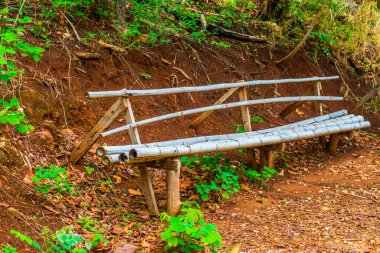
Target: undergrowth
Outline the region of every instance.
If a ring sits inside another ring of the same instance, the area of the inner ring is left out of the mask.
[[[380,67],[380,13],[376,6],[376,1],[363,1],[358,4],[354,1],[332,0],[306,0],[302,1],[294,0],[289,0],[278,6],[278,8],[283,8],[282,15],[271,20],[281,26],[272,30],[273,40],[285,45],[295,45],[300,41],[312,23],[316,19],[316,24],[309,38],[309,47],[314,59],[318,58],[319,51],[326,55],[335,59],[344,64],[353,71],[362,74],[366,74],[368,78],[374,78]],[[269,25],[263,25],[267,28],[274,27]],[[372,82],[375,84],[378,80],[375,78]]]
[[[200,209],[199,205],[195,202],[183,202],[180,213],[177,217],[173,217],[164,212],[160,216],[161,220],[169,225],[168,226],[161,235],[161,239],[166,243],[165,250],[178,250],[185,253],[196,252],[217,252],[216,249],[222,247],[222,239],[220,234],[219,234],[217,226],[211,223],[207,223],[203,220],[204,216]]]
[[[252,182],[258,183],[262,185],[266,185],[266,179],[270,178],[277,173],[273,168],[269,168],[265,166],[261,172],[247,168],[247,166],[241,163],[237,165],[233,165],[229,159],[224,159],[222,154],[215,154],[214,156],[192,157],[185,156],[181,158],[182,165],[197,172],[194,178],[197,182],[195,187],[202,201],[206,201],[220,197],[228,200],[232,194],[239,192],[242,182],[243,184],[246,177],[251,183]]]
[[[76,222],[82,227],[84,236],[80,235],[72,229],[74,228],[68,226],[54,232],[52,232],[47,226],[40,231],[40,237],[44,243],[40,245],[37,241],[27,235],[15,230],[10,230],[10,234],[30,247],[34,251],[48,253],[84,253],[89,252],[104,243],[108,243],[108,240],[104,238],[108,231],[99,227],[98,221],[93,219],[88,216],[84,216]],[[0,249],[3,253],[16,253],[18,249],[8,244],[3,246]]]

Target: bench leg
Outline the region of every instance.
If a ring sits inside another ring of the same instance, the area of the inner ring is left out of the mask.
[[[251,149],[247,149],[247,154],[248,166],[254,170],[257,170],[257,164],[255,154],[255,150],[250,148]]]
[[[169,215],[174,216],[178,215],[180,211],[181,206],[180,195],[180,172],[181,164],[179,159],[168,159],[165,165],[167,170],[166,174],[167,186],[167,211]]]
[[[332,134],[330,137],[328,148],[329,152],[333,152],[332,153],[337,151],[337,150],[339,139],[340,134]]]
[[[148,207],[149,210],[152,215],[159,215],[158,207],[157,205],[155,196],[151,180],[148,173],[148,169],[144,167],[139,167],[140,175],[141,178],[143,182],[143,188],[144,196],[145,196]]]
[[[270,168],[274,168],[274,163],[275,151],[265,150],[261,150],[260,153],[260,167],[259,172],[262,172],[264,166],[268,166]]]

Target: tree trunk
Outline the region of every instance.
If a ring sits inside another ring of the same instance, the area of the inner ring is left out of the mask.
[[[114,13],[115,15],[115,17],[119,24],[122,25],[125,23],[126,5],[126,0],[95,0],[95,4],[96,8],[100,8],[106,11],[109,11]]]
[[[264,0],[262,4],[261,13],[264,19],[268,20],[271,19],[280,19],[288,8],[288,4],[289,0]]]

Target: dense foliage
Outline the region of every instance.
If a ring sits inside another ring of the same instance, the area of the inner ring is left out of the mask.
[[[199,205],[195,202],[184,202],[182,206],[180,214],[176,217],[169,216],[166,212],[161,214],[161,220],[168,223],[168,226],[161,235],[162,240],[166,242],[165,250],[173,249],[188,253],[193,252],[217,252],[216,249],[222,247],[222,239],[218,231],[217,226],[211,223],[206,223],[203,218],[204,218],[203,214],[199,209]]]

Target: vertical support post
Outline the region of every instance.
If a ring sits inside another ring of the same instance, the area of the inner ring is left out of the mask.
[[[166,174],[167,194],[167,211],[169,215],[174,216],[178,215],[180,211],[181,206],[180,195],[180,172],[181,164],[179,159],[175,158],[176,159],[166,159],[164,163],[167,170]]]
[[[159,215],[158,207],[157,204],[152,184],[151,180],[149,176],[148,169],[145,167],[139,166],[140,177],[141,177],[143,184],[143,190],[150,213],[154,215]],[[126,110],[125,118],[127,122],[127,124],[130,124],[135,122],[135,120],[130,100],[129,98],[123,98],[123,103]],[[129,129],[129,134],[132,144],[141,144],[141,141],[136,127],[132,127],[134,128]]]
[[[244,130],[248,132],[252,131],[250,115],[249,108],[248,106],[243,106],[241,107]],[[257,165],[255,157],[255,150],[251,148],[249,148],[248,150],[247,148],[247,153],[248,165],[252,168],[256,170],[257,170]],[[240,101],[246,101],[248,100],[247,89],[246,87],[242,87],[239,91],[239,97]]]
[[[319,81],[313,84],[313,95],[316,96],[321,96],[322,94],[322,85],[320,81]],[[323,114],[323,105],[321,101],[314,101],[314,110],[317,115],[318,116],[324,115]],[[324,136],[320,136],[319,139],[319,141],[322,146],[322,148],[325,148],[326,146],[326,141]]]
[[[95,142],[99,139],[102,132],[121,114],[125,109],[121,99],[118,99],[110,108],[87,135],[85,137],[79,146],[71,153],[70,158],[70,162],[75,164],[83,157],[86,152],[88,152]]]
[[[285,143],[280,143],[282,144],[277,144],[273,145],[263,146],[259,148],[260,152],[260,162],[261,166],[267,166],[270,168],[274,168],[275,165],[274,160],[276,152],[284,152],[285,148]]]
[[[333,152],[332,153],[337,151],[338,144],[339,142],[339,138],[340,134],[332,134],[330,137],[329,144],[329,148],[328,146],[329,152]]]

